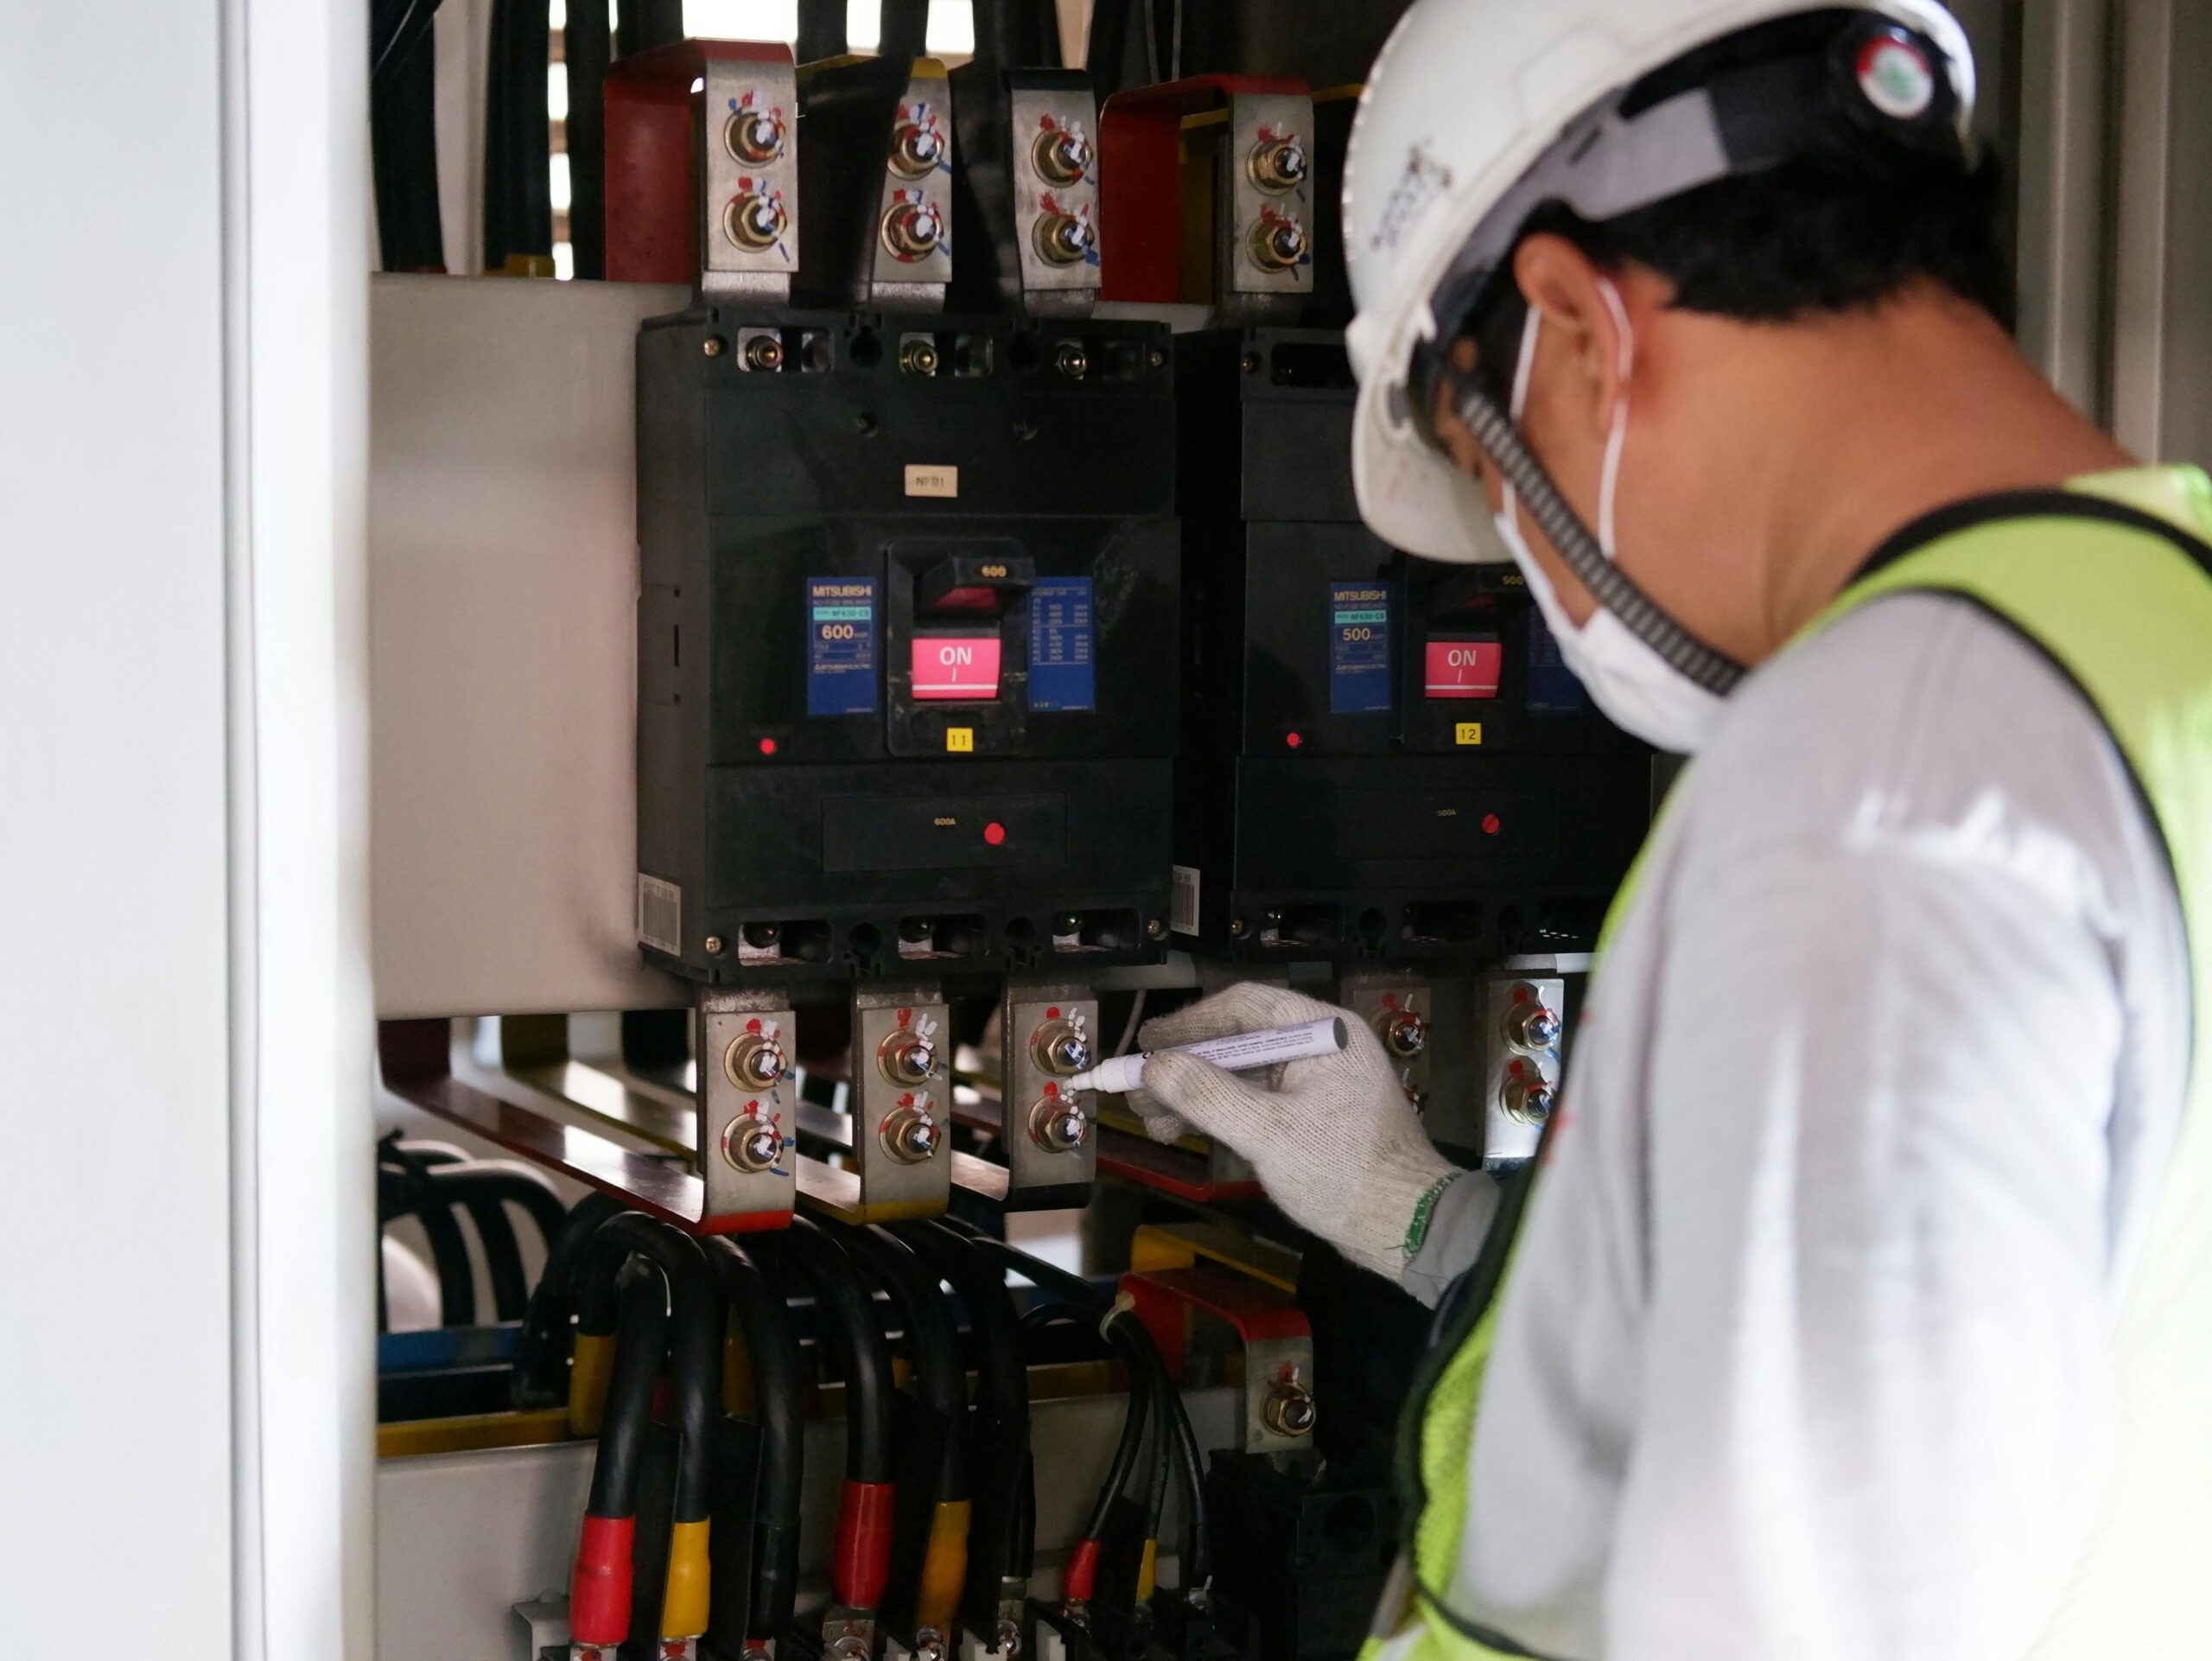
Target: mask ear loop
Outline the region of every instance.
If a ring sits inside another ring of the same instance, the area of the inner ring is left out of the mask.
[[[1620,386],[1601,474],[1598,534],[1600,548],[1609,561],[1618,563],[1616,511],[1630,405],[1629,385],[1634,367],[1635,334],[1623,299],[1612,280],[1601,276],[1598,278],[1601,292],[1613,316],[1621,336],[1619,366]]]
[[[1528,307],[1509,408],[1510,421],[1517,429],[1523,419],[1531,387],[1537,347],[1542,323],[1541,312],[1531,303]],[[1517,529],[1518,494],[1509,475],[1503,483],[1503,515],[1508,524]]]

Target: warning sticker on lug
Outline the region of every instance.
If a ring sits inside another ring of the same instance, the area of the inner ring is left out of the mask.
[[[1090,577],[1040,580],[1029,595],[1029,709],[1033,712],[1088,712],[1095,709],[1095,635],[1093,582]]]
[[[1336,715],[1388,712],[1392,707],[1390,589],[1380,583],[1332,583],[1330,594],[1330,709]]]
[[[808,714],[813,717],[873,714],[877,708],[879,676],[874,581],[868,578],[813,578],[808,582]]]

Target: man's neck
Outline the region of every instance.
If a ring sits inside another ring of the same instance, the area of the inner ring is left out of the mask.
[[[2055,487],[2087,474],[2133,465],[2132,458],[2050,390],[1988,316],[1945,296],[1924,293],[1893,302],[1878,311],[1778,333],[1773,369],[1780,389],[1774,442],[1755,481],[1755,523],[1759,524],[1757,633],[1761,659],[1772,654],[1825,609],[1883,543],[1924,515],[1959,502],[1999,492]]]

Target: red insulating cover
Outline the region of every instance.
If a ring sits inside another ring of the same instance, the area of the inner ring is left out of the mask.
[[[841,1605],[857,1611],[878,1608],[887,1586],[892,1548],[896,1488],[893,1483],[865,1483],[849,1480],[843,1485],[833,1567],[833,1594]]]
[[[1100,1548],[1096,1539],[1079,1540],[1071,1551],[1063,1571],[1062,1589],[1064,1599],[1070,1601],[1087,1601],[1093,1598]]]
[[[569,1612],[572,1641],[582,1644],[616,1645],[628,1637],[632,1597],[632,1550],[636,1522],[633,1518],[607,1518],[585,1514],[572,1575]]]

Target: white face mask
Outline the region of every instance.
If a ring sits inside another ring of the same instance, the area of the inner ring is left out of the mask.
[[[1602,604],[1579,629],[1568,616],[1519,526],[1516,494],[1508,483],[1497,527],[1517,563],[1569,669],[1580,679],[1599,708],[1616,725],[1665,751],[1694,754],[1709,742],[1726,702],[1682,674]],[[1615,513],[1629,409],[1627,386],[1634,365],[1634,331],[1615,285],[1601,277],[1602,289],[1622,334],[1621,390],[1610,431],[1600,484],[1599,544],[1606,557],[1618,563]],[[1541,323],[1541,313],[1533,306],[1529,310],[1509,414],[1517,427],[1525,412]]]

